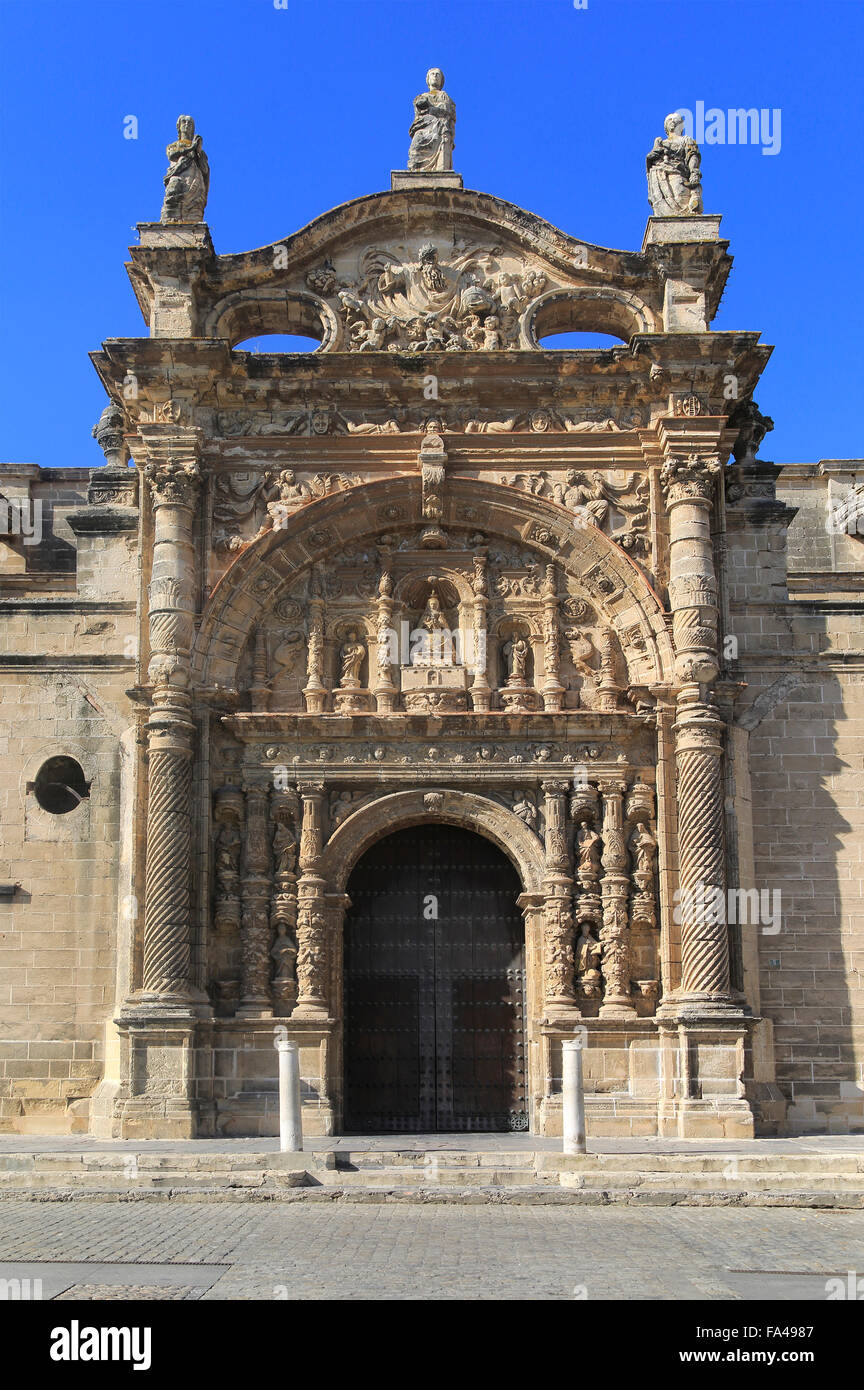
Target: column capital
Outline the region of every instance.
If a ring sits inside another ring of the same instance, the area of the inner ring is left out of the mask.
[[[721,470],[720,456],[692,452],[684,455],[672,454],[666,458],[660,470],[659,481],[665,497],[667,510],[686,502],[710,506],[713,500],[716,480]]]
[[[144,476],[149,488],[154,509],[165,506],[181,507],[193,511],[197,498],[201,477],[196,461],[159,460],[146,463],[144,470]]]

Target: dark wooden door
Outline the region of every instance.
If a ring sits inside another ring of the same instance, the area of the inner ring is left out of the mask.
[[[447,825],[425,825],[396,832],[372,847],[353,869],[347,890],[353,904],[346,916],[345,959],[345,1025],[346,1133],[497,1131],[527,1128],[524,1022],[525,973],[523,920],[516,900],[522,888],[513,865],[495,846],[476,834]]]

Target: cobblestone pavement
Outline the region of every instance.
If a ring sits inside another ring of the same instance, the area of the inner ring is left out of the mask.
[[[74,1206],[11,1201],[3,1205],[0,1232],[0,1278],[43,1277],[63,1261],[71,1267],[66,1278],[45,1279],[44,1297],[85,1284],[90,1298],[118,1298],[118,1289],[145,1290],[147,1298],[357,1300],[632,1299],[824,1299],[826,1279],[864,1271],[864,1217],[859,1213],[777,1210],[585,1208],[368,1206],[340,1207],[294,1205],[254,1209],[206,1203],[177,1207],[76,1202]]]

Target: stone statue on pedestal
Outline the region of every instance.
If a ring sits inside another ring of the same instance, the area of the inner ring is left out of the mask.
[[[195,134],[194,120],[189,116],[181,115],[177,122],[178,139],[166,148],[170,166],[164,178],[165,194],[160,219],[161,223],[176,222],[203,222],[209,187],[209,164],[202,146],[201,136]]]
[[[431,171],[452,170],[452,153],[454,145],[455,105],[444,89],[444,74],[439,68],[431,68],[426,75],[428,90],[414,99],[415,118],[410,128],[411,142],[408,159],[408,170],[413,171]]]
[[[601,994],[602,978],[600,967],[602,952],[600,944],[591,933],[590,922],[583,920],[580,925],[580,935],[576,944],[576,970],[580,991],[587,997],[597,997]]]
[[[658,137],[646,159],[649,201],[654,216],[676,216],[702,213],[703,209],[701,188],[700,153],[694,140],[683,135],[684,119],[679,113],[671,113],[664,121],[665,139]]]
[[[516,636],[505,646],[505,656],[509,665],[508,683],[522,685],[526,682],[527,675],[527,666],[530,653],[530,645],[523,636]]]
[[[360,688],[361,684],[360,673],[366,653],[365,644],[359,639],[357,631],[353,629],[346,634],[346,640],[340,650],[340,687],[350,689]]]

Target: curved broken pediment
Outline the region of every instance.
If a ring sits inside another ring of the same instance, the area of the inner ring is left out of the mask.
[[[236,344],[258,334],[303,334],[319,339],[321,351],[496,351],[508,348],[537,348],[538,338],[574,325],[629,341],[633,334],[662,332],[663,282],[652,256],[603,248],[572,238],[540,218],[492,195],[455,189],[418,189],[370,195],[340,206],[285,239],[243,254],[207,257],[194,289],[198,335]],[[143,246],[132,250],[130,273],[145,314],[160,292],[157,251]]]

